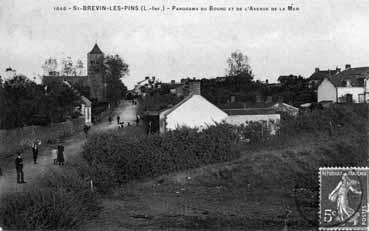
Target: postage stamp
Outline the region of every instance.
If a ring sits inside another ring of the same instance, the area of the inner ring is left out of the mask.
[[[319,230],[368,230],[368,182],[369,168],[358,168],[354,167],[332,168],[328,167],[319,169],[320,191]]]

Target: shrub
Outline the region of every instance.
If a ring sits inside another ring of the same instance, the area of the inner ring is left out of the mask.
[[[148,136],[139,133],[135,134],[116,131],[92,135],[84,147],[83,156],[89,164],[92,171],[90,174],[100,190],[106,190],[106,179],[109,179],[109,186],[125,183],[132,180],[157,176],[168,173],[197,167],[208,164],[232,160],[239,156],[238,151],[232,148],[237,137],[233,130],[233,126],[222,124],[218,124],[202,131],[194,129],[184,128],[169,132],[164,135],[157,134]]]
[[[68,171],[58,172],[49,171],[37,182],[36,186],[27,188],[23,191],[5,195],[1,198],[0,211],[0,221],[4,227],[8,228],[25,229],[48,229],[71,228],[77,227],[87,219],[97,214],[99,207],[98,207],[95,194],[91,192],[86,182],[72,169],[68,169]]]

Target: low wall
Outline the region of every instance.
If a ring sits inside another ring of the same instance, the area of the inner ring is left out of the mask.
[[[36,139],[40,139],[44,144],[49,142],[53,142],[57,141],[57,139],[66,137],[71,135],[82,130],[84,126],[84,117],[70,120],[60,123],[51,124],[48,126],[28,126],[26,127],[8,130],[0,130],[0,159],[6,157],[10,155],[14,155],[17,150],[22,150],[30,148],[30,143]]]

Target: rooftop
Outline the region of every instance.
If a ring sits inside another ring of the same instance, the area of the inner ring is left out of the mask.
[[[89,53],[90,54],[103,54],[103,52],[102,52],[97,44],[95,44],[93,48]]]
[[[276,110],[269,108],[239,108],[237,109],[223,109],[223,111],[227,113],[229,115],[249,115],[274,114],[278,114],[276,111]]]
[[[358,67],[356,68],[349,68],[329,78],[330,80],[336,87],[341,86],[346,86],[344,82],[349,80],[352,87],[362,87],[364,83],[363,79],[369,78],[369,67]]]

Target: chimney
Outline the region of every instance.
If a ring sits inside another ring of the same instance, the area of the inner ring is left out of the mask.
[[[152,76],[152,81],[155,82],[156,77],[154,76]]]
[[[193,81],[189,82],[189,89],[190,93],[198,95],[201,95],[201,85],[200,81]]]
[[[315,72],[319,72],[320,71],[319,67],[316,67],[315,70]]]
[[[350,64],[346,64],[345,66],[345,70],[346,70],[351,68],[351,65]]]
[[[338,74],[341,70],[339,67],[336,67],[336,71]]]
[[[146,75],[145,80],[149,80],[149,76],[147,76]]]
[[[269,84],[269,82],[267,78],[265,82],[267,84]]]

